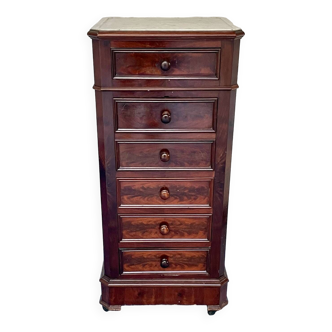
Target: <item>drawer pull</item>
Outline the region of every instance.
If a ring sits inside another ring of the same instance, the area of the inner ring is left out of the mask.
[[[161,117],[161,121],[165,124],[169,123],[171,120],[171,112],[168,110],[164,110],[163,112],[162,110]]]
[[[169,70],[170,66],[170,63],[167,61],[163,61],[161,64],[161,69],[165,71]]]
[[[169,233],[169,229],[168,224],[164,223],[161,224],[159,229],[161,234],[164,235],[168,234]]]
[[[161,262],[160,264],[162,268],[166,268],[169,267],[169,262],[167,257],[163,257],[161,258]]]
[[[170,155],[169,150],[165,149],[164,149],[160,151],[160,157],[161,161],[166,162],[168,162],[170,159]]]
[[[170,197],[170,193],[168,188],[165,187],[161,189],[160,193],[160,197],[165,200],[166,200]]]

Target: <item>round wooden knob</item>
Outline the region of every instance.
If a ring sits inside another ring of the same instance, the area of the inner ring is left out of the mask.
[[[161,161],[166,162],[168,162],[170,159],[170,154],[168,150],[166,149],[164,149],[160,151],[160,157]]]
[[[170,63],[167,61],[163,61],[161,64],[161,69],[165,71],[169,70],[170,66]]]
[[[159,228],[161,234],[164,235],[168,234],[169,233],[169,229],[168,224],[164,223],[162,223]]]
[[[165,200],[166,200],[170,197],[170,193],[168,189],[168,188],[162,188],[160,192],[160,197]]]
[[[162,268],[166,268],[169,267],[169,262],[167,257],[163,257],[162,259],[161,257],[161,262],[160,264]]]
[[[171,120],[171,112],[168,110],[164,110],[163,112],[162,110],[161,117],[161,121],[166,124],[170,122]]]

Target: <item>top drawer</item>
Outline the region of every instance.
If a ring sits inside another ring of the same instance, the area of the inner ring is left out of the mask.
[[[113,50],[113,79],[119,79],[123,78],[130,79],[214,79],[219,79],[218,62],[219,64],[219,49],[178,49],[180,50],[163,49],[127,50],[121,49],[119,50]]]
[[[95,86],[102,89],[115,88],[130,88],[134,87],[155,89],[166,88],[184,88],[188,87],[197,89],[215,87],[235,88],[238,83],[238,61],[240,46],[240,39],[222,38],[207,38],[176,39],[176,34],[173,39],[169,38],[162,40],[146,36],[132,41],[129,36],[112,40],[93,40]]]

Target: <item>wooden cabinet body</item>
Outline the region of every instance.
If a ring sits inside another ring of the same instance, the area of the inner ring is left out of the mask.
[[[101,278],[102,294],[100,302],[106,310],[120,310],[122,305],[189,304],[207,305],[211,314],[227,304],[227,284],[228,280],[224,266],[233,128],[240,38],[245,34],[225,18],[104,18],[87,33],[93,40],[94,71],[98,133],[104,253],[104,263]]]

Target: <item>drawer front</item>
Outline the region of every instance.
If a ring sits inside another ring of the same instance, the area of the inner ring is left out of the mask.
[[[185,240],[210,240],[210,230],[211,216],[205,216],[196,215],[192,216],[166,216],[119,216],[121,231],[121,239],[124,240],[138,241],[151,240]]]
[[[132,99],[115,99],[115,106],[117,117],[117,130],[120,131],[194,131],[214,131],[214,117],[216,106],[216,99],[207,99],[198,98],[189,100],[173,99],[166,101],[163,99],[152,99],[148,100]]]
[[[146,250],[130,250],[122,252],[122,273],[152,273],[161,272],[165,273],[180,272],[206,272],[208,251],[199,250],[193,251],[189,251],[166,250],[162,251]]]
[[[180,206],[182,207],[187,205],[194,206],[211,207],[212,179],[204,180],[168,180],[164,179],[156,180],[149,179],[135,180],[126,180],[122,179],[118,181],[118,190],[119,206],[123,207],[128,206],[148,206],[152,207],[157,206]]]
[[[219,79],[219,49],[190,49],[177,50],[163,49],[157,50],[152,48],[143,50],[137,49],[112,49],[113,69],[113,79],[119,79],[123,78],[128,79],[146,79],[150,78],[165,79],[177,79],[181,78],[192,79]]]
[[[188,143],[182,142],[174,143],[166,142],[158,143],[144,142],[140,143],[126,142],[118,142],[118,168],[122,169],[139,168],[167,168],[208,169],[212,169],[212,162],[211,158],[212,154],[212,142],[202,142]]]

